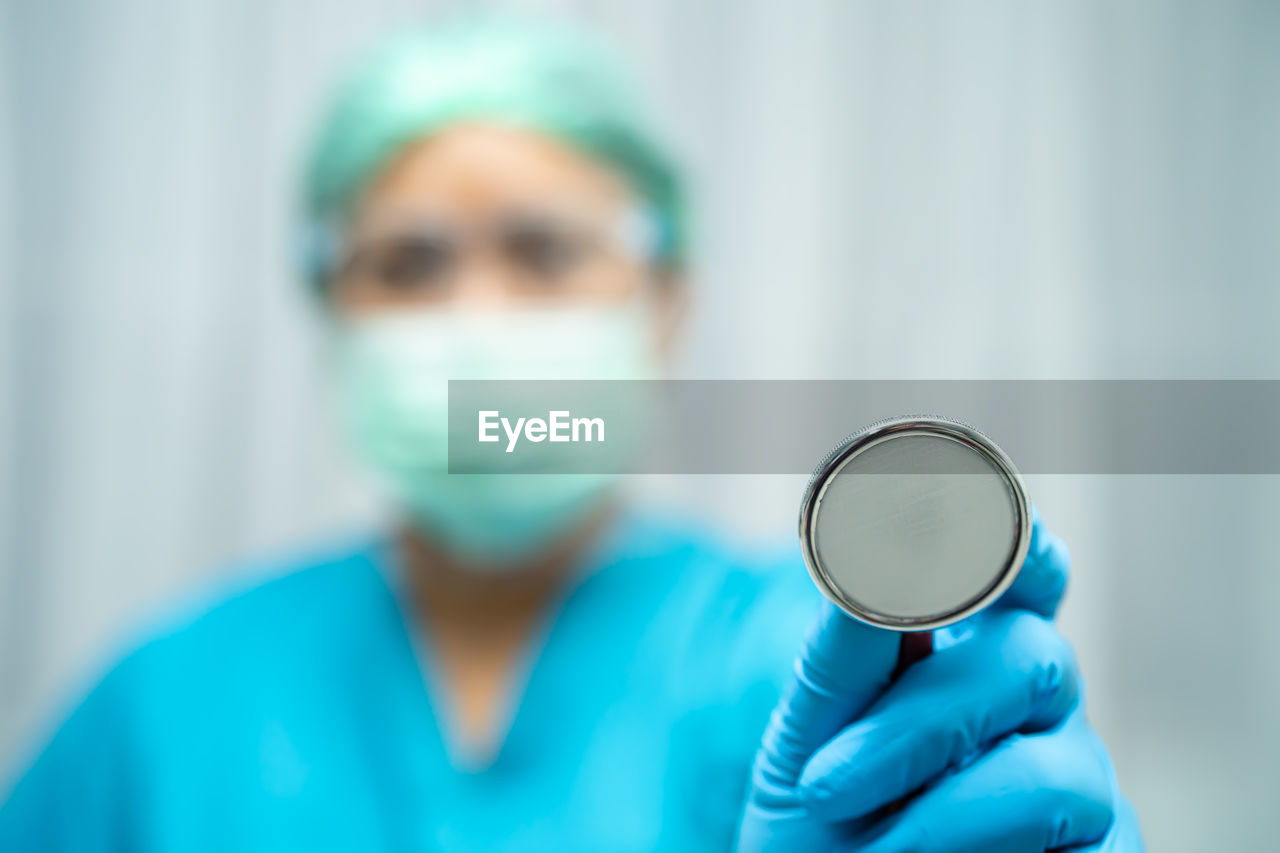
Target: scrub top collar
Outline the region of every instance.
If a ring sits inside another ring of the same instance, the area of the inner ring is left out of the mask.
[[[555,628],[570,601],[584,586],[623,563],[646,554],[654,540],[641,532],[647,526],[643,516],[625,504],[620,506],[587,546],[545,610],[506,683],[502,703],[491,740],[479,748],[463,743],[458,734],[461,726],[455,715],[434,649],[408,588],[407,569],[397,535],[385,532],[375,546],[373,562],[395,601],[427,694],[443,750],[451,766],[461,773],[479,773],[493,766],[502,754],[538,665],[546,655]]]

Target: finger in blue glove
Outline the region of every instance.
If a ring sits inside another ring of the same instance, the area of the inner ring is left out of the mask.
[[[852,839],[852,848],[863,853],[1037,853],[1104,841],[1113,826],[1115,814],[1111,766],[1102,745],[1085,720],[1082,712],[1076,712],[1059,728],[1038,735],[1009,737],[968,767],[942,778],[863,838]],[[1140,853],[1138,847],[1116,847],[1117,851]]]
[[[1045,619],[1024,611],[1005,611],[988,615],[969,639],[938,652],[911,667],[863,715],[818,749],[804,766],[799,781],[799,795],[812,814],[820,820],[837,821],[863,817],[917,789],[950,768],[962,765],[998,739],[1012,733],[1043,731],[1060,723],[1077,703],[1078,673],[1072,648]]]

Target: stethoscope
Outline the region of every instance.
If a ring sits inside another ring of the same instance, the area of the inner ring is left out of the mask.
[[[932,632],[977,613],[994,601],[1014,582],[1028,552],[1032,523],[1030,505],[1020,476],[1012,461],[991,439],[964,423],[934,416],[907,416],[875,422],[845,439],[820,462],[803,493],[798,527],[803,553],[811,578],[826,597],[852,617],[873,626],[904,633],[900,667],[929,654],[933,647]]]

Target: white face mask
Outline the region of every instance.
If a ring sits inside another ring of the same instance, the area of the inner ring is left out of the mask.
[[[515,564],[567,532],[603,499],[620,477],[612,473],[550,474],[448,474],[448,380],[654,379],[657,375],[653,314],[647,302],[620,305],[548,307],[494,310],[414,309],[346,321],[339,327],[337,348],[340,403],[347,430],[360,456],[423,533],[470,564],[497,568]]]

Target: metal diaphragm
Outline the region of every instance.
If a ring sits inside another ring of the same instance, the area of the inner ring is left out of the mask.
[[[986,607],[1012,584],[1027,554],[1032,524],[1029,500],[1014,462],[989,438],[966,424],[935,416],[909,416],[875,422],[845,439],[822,460],[806,487],[800,509],[799,530],[805,562],[816,585],[835,605],[862,622],[897,631],[926,631],[948,626]]]

